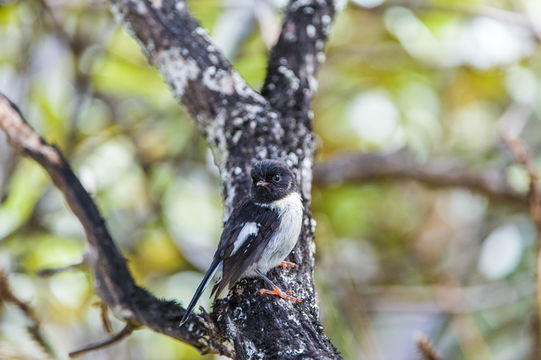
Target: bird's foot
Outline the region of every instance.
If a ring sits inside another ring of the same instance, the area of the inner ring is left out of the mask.
[[[295,263],[284,261],[282,261],[280,265],[278,265],[285,269],[287,269],[289,267],[293,268],[297,265]]]
[[[290,295],[293,291],[284,292],[280,289],[277,287],[273,286],[273,290],[262,289],[260,290],[260,294],[267,294],[280,296],[282,298],[289,301],[296,302],[301,302],[301,300],[294,297]]]

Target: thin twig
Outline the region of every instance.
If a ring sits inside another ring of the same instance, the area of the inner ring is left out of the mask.
[[[420,332],[416,332],[414,335],[414,339],[417,345],[417,347],[421,355],[423,360],[443,360],[442,356],[438,353],[431,341],[424,333]]]
[[[40,321],[32,307],[27,303],[18,298],[13,292],[9,283],[7,275],[3,270],[0,270],[0,299],[7,303],[12,303],[24,313],[26,317],[30,320],[31,324],[27,326],[27,330],[31,337],[38,345],[42,350],[45,353],[52,358],[56,358],[55,352],[40,330]]]
[[[536,258],[537,296],[537,309],[538,315],[541,321],[541,193],[538,184],[539,176],[535,168],[531,153],[527,146],[520,138],[513,137],[503,129],[500,133],[502,138],[514,156],[516,160],[525,170],[529,178],[529,190],[528,197],[529,203],[530,217],[536,229],[536,243],[537,247]],[[534,343],[541,343],[541,329],[539,329]]]
[[[38,277],[50,277],[56,274],[67,271],[72,270],[81,270],[88,266],[88,265],[85,260],[81,261],[81,262],[61,267],[54,268],[50,268],[42,269],[37,272]]]
[[[136,329],[129,324],[126,325],[120,332],[113,336],[107,339],[98,342],[92,343],[80,349],[70,352],[69,355],[72,358],[74,358],[88,352],[104,348],[117,342],[123,339],[131,334],[134,330]]]
[[[491,199],[507,201],[525,208],[528,204],[527,195],[518,192],[512,188],[503,170],[490,169],[479,171],[472,170],[465,165],[448,159],[432,159],[425,162],[418,161],[412,153],[405,150],[389,153],[365,153],[345,155],[326,162],[317,164],[314,169],[314,183],[321,185],[331,185],[343,183],[354,183],[385,179],[396,180],[413,180],[425,185],[437,188],[455,187],[464,188],[481,194]]]
[[[113,331],[112,326],[108,315],[108,309],[107,305],[102,302],[98,305],[100,306],[100,311],[102,323],[104,330],[110,335]]]

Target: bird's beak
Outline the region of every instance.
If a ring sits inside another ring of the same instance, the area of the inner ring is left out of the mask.
[[[256,185],[256,186],[261,187],[265,187],[271,183],[261,180],[257,182]]]

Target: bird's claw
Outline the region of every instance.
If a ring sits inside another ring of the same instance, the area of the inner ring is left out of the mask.
[[[295,263],[284,261],[282,261],[280,265],[278,265],[285,269],[287,269],[289,267],[293,268],[297,265]]]
[[[266,294],[275,295],[279,296],[284,299],[293,302],[301,302],[301,300],[294,297],[290,295],[293,292],[291,290],[286,293],[276,287],[273,287],[273,290],[263,289],[259,289],[260,294]]]

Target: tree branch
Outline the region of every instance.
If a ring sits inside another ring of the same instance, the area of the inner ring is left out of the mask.
[[[21,310],[29,320],[31,324],[27,325],[27,330],[32,339],[36,342],[43,352],[52,358],[56,358],[55,351],[41,332],[40,326],[40,322],[33,308],[27,303],[18,298],[12,291],[7,275],[3,270],[0,270],[0,300],[11,303]]]
[[[95,272],[97,292],[105,304],[111,308],[115,314],[133,327],[144,325],[155,331],[183,341],[193,346],[202,352],[216,352],[233,358],[234,352],[230,342],[218,333],[215,326],[199,317],[192,317],[187,326],[179,328],[178,324],[184,311],[177,303],[158,299],[143,289],[136,285],[127,267],[124,259],[116,247],[96,206],[77,178],[74,174],[58,149],[49,145],[35,133],[33,129],[27,124],[18,110],[6,97],[0,94],[0,128],[6,133],[8,141],[17,151],[35,160],[47,171],[56,187],[63,193],[66,201],[83,226],[89,246],[89,261]]]
[[[70,352],[69,355],[72,358],[77,357],[86,353],[106,347],[111,345],[123,339],[131,334],[135,330],[130,324],[126,324],[124,328],[120,332],[113,336],[105,340],[90,344],[80,349]]]
[[[314,170],[314,182],[321,185],[370,181],[382,179],[403,180],[414,180],[426,185],[439,188],[444,187],[461,187],[477,192],[493,199],[502,200],[524,207],[528,205],[527,195],[515,191],[508,182],[504,172],[500,170],[486,170],[482,172],[470,170],[463,165],[443,159],[434,159],[421,164],[410,152],[402,150],[397,152],[385,154],[373,153],[353,154],[337,158],[321,164],[317,164]]]
[[[286,115],[293,116],[300,115],[301,119],[305,117],[310,109],[310,102],[317,87],[316,72],[325,59],[324,48],[330,30],[330,26],[335,12],[334,0],[319,1],[315,0],[307,1],[291,1],[287,9],[280,36],[278,41],[271,51],[265,82],[261,92],[269,101],[272,106]]]
[[[541,324],[541,190],[539,187],[539,176],[535,167],[531,152],[526,145],[520,138],[514,137],[504,130],[500,132],[502,138],[512,153],[515,159],[523,168],[526,172],[529,178],[529,185],[528,200],[530,216],[532,222],[535,228],[536,236],[536,266],[535,266],[537,290],[537,305],[538,327],[536,330],[536,337],[533,342],[534,346],[541,342],[541,329],[538,328]],[[538,352],[540,349],[533,349]]]

